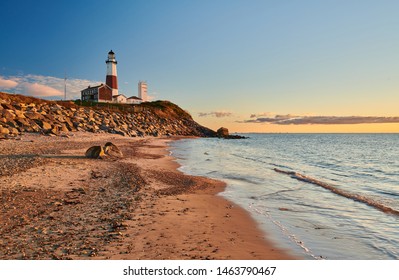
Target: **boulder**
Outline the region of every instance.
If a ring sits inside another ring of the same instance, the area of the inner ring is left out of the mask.
[[[62,124],[60,128],[60,131],[65,132],[69,132],[69,131],[68,127],[64,124]]]
[[[118,128],[113,128],[111,132],[115,134],[120,134],[118,135],[126,136],[126,133],[120,129]]]
[[[25,112],[25,117],[26,117],[33,120],[38,119],[42,119],[43,117],[42,115],[34,111],[29,111]]]
[[[54,126],[53,128],[49,130],[49,133],[51,133],[55,135],[58,135],[59,130],[57,126]]]
[[[14,110],[16,109],[10,104],[6,103],[2,103],[2,107],[5,109],[13,111]]]
[[[92,146],[86,151],[85,156],[88,158],[98,159],[102,158],[105,154],[103,148],[100,146]]]
[[[217,136],[220,138],[225,138],[229,136],[229,132],[227,128],[222,127],[218,129],[217,132]]]
[[[24,118],[20,118],[22,119],[16,119],[15,121],[18,125],[20,127],[25,127],[30,126],[30,122],[26,119]]]
[[[109,127],[103,124],[102,123],[99,127],[99,129],[106,131],[109,131],[111,129]]]
[[[13,128],[9,128],[10,134],[16,135],[20,134],[19,133],[18,129],[11,127]]]
[[[25,118],[24,112],[20,110],[15,110],[14,113],[18,118]]]
[[[110,142],[107,142],[104,147],[104,153],[109,156],[113,157],[122,158],[123,156],[123,154],[117,146]]]
[[[0,134],[9,134],[10,132],[10,130],[8,128],[0,127]]]
[[[42,126],[40,127],[43,128],[45,130],[50,130],[52,128],[51,124],[48,123],[43,121],[44,122],[40,122],[42,123],[38,125]]]
[[[9,120],[11,120],[15,118],[16,116],[12,110],[6,109],[7,110],[2,110],[2,113],[3,117],[4,117]]]

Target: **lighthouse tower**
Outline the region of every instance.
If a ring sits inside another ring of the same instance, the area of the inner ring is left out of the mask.
[[[106,60],[107,68],[106,85],[110,87],[112,90],[112,95],[113,97],[117,95],[118,95],[117,73],[116,64],[117,66],[117,61],[116,61],[114,52],[111,50],[108,54],[108,59]]]

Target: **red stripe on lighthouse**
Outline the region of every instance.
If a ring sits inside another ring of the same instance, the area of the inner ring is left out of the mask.
[[[115,76],[107,75],[106,78],[106,83],[110,88],[114,89],[118,89],[117,81],[117,77]]]

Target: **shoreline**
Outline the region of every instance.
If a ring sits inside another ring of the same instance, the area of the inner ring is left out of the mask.
[[[0,259],[113,259],[117,260],[164,259],[296,259],[292,255],[278,248],[268,240],[248,212],[217,194],[225,189],[223,182],[203,177],[186,175],[177,170],[179,166],[168,153],[166,143],[177,138],[130,138],[113,135],[77,133],[69,139],[24,134],[21,141],[7,140],[0,151],[7,167],[7,160],[24,160],[14,174],[5,172],[0,177],[2,199],[6,202],[1,213],[6,225],[1,231],[1,243]],[[110,140],[120,148],[126,156],[119,160],[95,160],[84,158],[84,151],[93,144],[104,143]],[[23,154],[14,148],[20,146],[25,150]],[[38,157],[33,153],[35,149],[40,151]],[[27,159],[28,167],[22,168]]]
[[[155,234],[144,235],[142,238],[148,242],[148,248],[156,248],[156,252],[142,255],[143,259],[151,259],[160,257],[162,259],[276,259],[296,259],[293,255],[281,249],[265,238],[265,234],[260,229],[256,222],[245,209],[217,194],[223,191],[227,187],[224,182],[204,177],[187,175],[178,170],[179,165],[168,152],[166,143],[178,139],[159,139],[155,138],[147,145],[157,147],[150,150],[156,153],[163,153],[164,157],[157,160],[157,164],[166,170],[167,177],[158,178],[164,185],[172,185],[171,189],[164,186],[159,188],[159,193],[163,195],[151,208],[156,216],[157,212],[159,216],[152,220],[151,214],[148,222],[152,225],[151,229]],[[177,186],[176,182],[184,182],[181,186]],[[168,213],[160,215],[158,213]]]

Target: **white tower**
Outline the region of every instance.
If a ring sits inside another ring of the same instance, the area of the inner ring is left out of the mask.
[[[117,73],[116,65],[117,63],[114,52],[111,50],[108,54],[108,58],[106,61],[107,66],[106,85],[108,85],[112,90],[112,96],[114,96],[118,95]]]
[[[139,81],[138,86],[138,97],[141,98],[143,102],[147,102],[148,101],[147,94],[147,83],[144,81]]]

